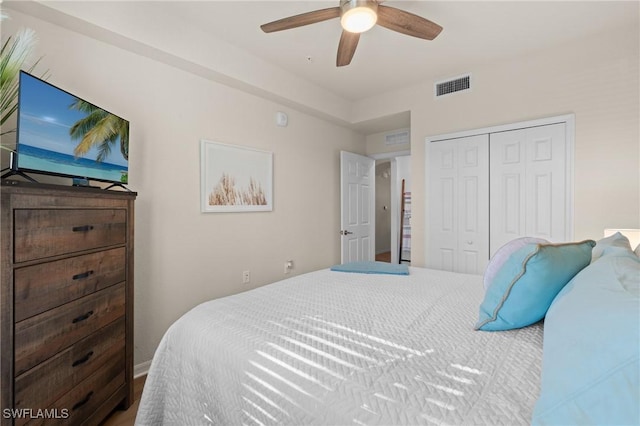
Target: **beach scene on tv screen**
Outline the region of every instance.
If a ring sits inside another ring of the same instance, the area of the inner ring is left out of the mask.
[[[20,83],[18,135],[18,168],[114,182],[128,183],[128,152],[129,122],[68,93],[29,75],[23,73]]]

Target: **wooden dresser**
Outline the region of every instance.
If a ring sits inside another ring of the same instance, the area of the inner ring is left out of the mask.
[[[0,335],[1,341],[0,364],[1,405],[0,424],[99,424],[115,407],[128,408],[133,401],[133,294],[134,206],[136,193],[29,183],[3,180],[1,184],[1,240]]]

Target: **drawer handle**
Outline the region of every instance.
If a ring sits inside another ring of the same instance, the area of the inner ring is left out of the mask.
[[[73,319],[72,323],[77,323],[83,321],[87,319],[94,313],[93,310],[91,310],[84,314],[77,317]]]
[[[94,353],[93,351],[90,351],[83,357],[77,360],[72,363],[72,367],[75,367],[82,364],[86,363]]]
[[[87,232],[94,229],[94,226],[90,225],[85,225],[83,226],[77,226],[72,228],[72,231],[75,232]]]
[[[72,279],[74,280],[78,280],[86,278],[93,274],[95,272],[92,270],[90,270],[83,273],[73,275]]]
[[[92,396],[94,392],[92,391],[90,391],[85,397],[84,399],[80,401],[73,405],[72,410],[73,411],[74,411],[84,405],[89,401]]]

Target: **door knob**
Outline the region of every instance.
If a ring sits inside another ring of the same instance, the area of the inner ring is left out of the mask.
[[[347,230],[341,230],[340,233],[342,235],[347,235],[352,234],[354,233]]]

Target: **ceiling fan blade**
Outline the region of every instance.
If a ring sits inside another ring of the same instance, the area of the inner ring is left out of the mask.
[[[340,39],[337,56],[336,65],[339,67],[349,65],[353,57],[359,41],[360,33],[352,33],[347,31],[343,31]]]
[[[331,7],[333,8],[328,8],[305,13],[285,18],[265,24],[260,27],[265,33],[280,31],[299,27],[316,23],[335,18],[340,16],[340,7]]]
[[[378,17],[377,24],[394,31],[408,35],[428,40],[433,40],[443,29],[440,25],[414,14],[388,6],[378,5]]]

